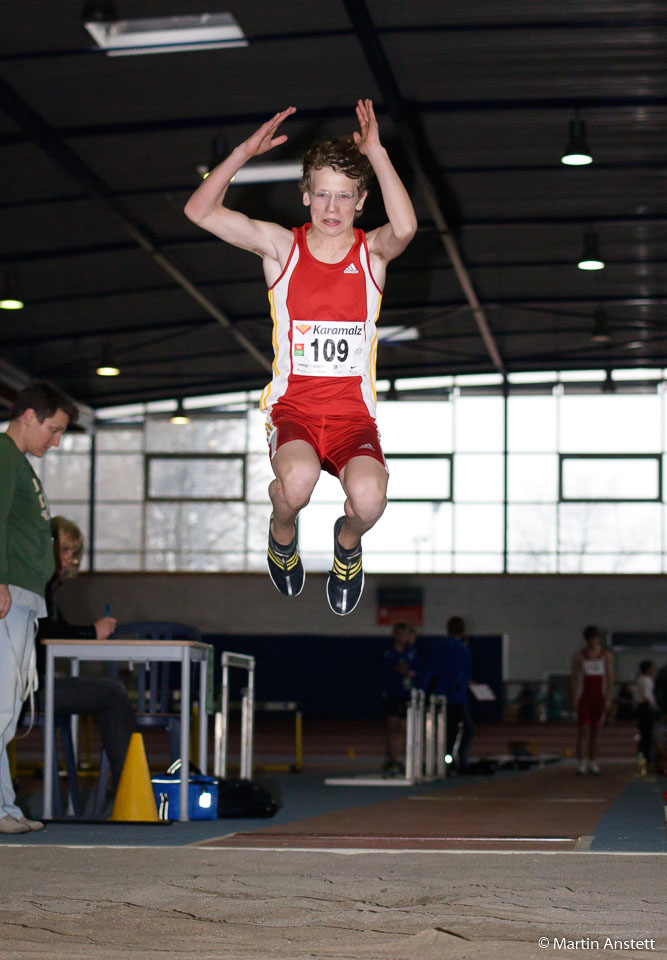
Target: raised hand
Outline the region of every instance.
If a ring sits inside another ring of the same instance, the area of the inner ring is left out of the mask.
[[[277,113],[244,142],[243,147],[248,156],[258,156],[283,143],[288,139],[286,135],[275,136],[276,131],[282,122],[289,116],[296,112],[296,107],[290,107]]]
[[[379,129],[377,121],[374,112],[372,100],[368,99],[357,101],[356,112],[360,127],[360,132],[354,132],[353,137],[356,145],[360,153],[366,155],[373,147],[380,146]]]

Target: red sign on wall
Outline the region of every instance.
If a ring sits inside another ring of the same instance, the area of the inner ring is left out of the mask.
[[[392,625],[399,622],[404,622],[414,626],[423,626],[423,589],[419,587],[408,587],[386,588],[379,587],[378,591],[376,621],[380,625]]]

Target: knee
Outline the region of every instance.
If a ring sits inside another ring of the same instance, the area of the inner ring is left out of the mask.
[[[373,475],[365,477],[358,478],[348,487],[347,493],[350,506],[355,516],[365,524],[374,524],[384,511],[386,504],[386,479]]]
[[[297,466],[284,471],[281,475],[279,480],[275,481],[278,485],[283,498],[290,509],[298,511],[305,507],[309,502],[318,477],[317,473]]]

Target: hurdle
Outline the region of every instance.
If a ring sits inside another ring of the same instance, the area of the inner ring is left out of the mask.
[[[429,781],[446,778],[446,769],[445,758],[447,731],[446,709],[447,701],[445,696],[432,694],[429,700],[429,705],[425,717],[425,749],[424,780]]]
[[[325,779],[325,784],[335,786],[363,786],[402,787],[446,778],[445,760],[446,738],[446,696],[430,695],[427,708],[425,691],[413,688],[407,707],[406,719],[405,774],[400,777],[388,777],[361,775],[349,777],[334,777]]]
[[[214,776],[223,778],[227,777],[229,721],[230,705],[229,672],[230,668],[237,668],[247,671],[247,686],[243,692],[241,703],[241,734],[240,779],[252,779],[253,767],[254,703],[254,683],[255,657],[224,651],[221,658],[222,678],[221,709],[215,716]]]

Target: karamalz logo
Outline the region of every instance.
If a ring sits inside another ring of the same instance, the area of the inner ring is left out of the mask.
[[[362,325],[347,325],[339,326],[319,323],[313,325],[313,334],[318,335],[324,335],[329,336],[336,335],[359,336],[363,334],[364,329]]]
[[[298,323],[294,325],[300,334],[305,335],[311,328],[311,324]]]

